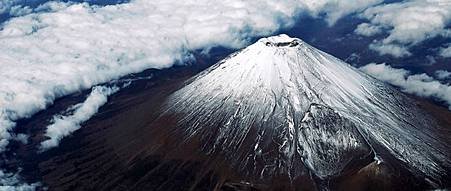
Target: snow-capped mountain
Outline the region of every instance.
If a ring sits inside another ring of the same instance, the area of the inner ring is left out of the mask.
[[[340,60],[309,45],[301,40],[281,35],[262,39],[232,55],[200,73],[189,67],[177,69],[154,76],[152,81],[142,81],[128,90],[117,93],[100,113],[72,136],[62,140],[58,148],[46,152],[38,162],[43,184],[51,190],[162,190],[375,190],[415,190],[451,187],[450,174],[450,120],[451,113],[446,109],[428,105],[426,101],[405,95],[394,88],[367,75]],[[34,156],[25,155],[21,158],[32,160]],[[28,124],[32,126],[39,124],[39,120]]]
[[[163,116],[170,116],[177,130],[183,133],[183,139],[180,144],[196,140],[205,154],[223,156],[234,169],[251,177],[267,180],[277,176],[286,176],[293,181],[302,176],[313,176],[320,180],[326,180],[337,177],[353,164],[369,158],[379,163],[386,163],[406,169],[416,177],[423,178],[434,186],[440,185],[450,168],[450,146],[438,137],[440,127],[433,118],[416,106],[414,101],[394,88],[367,75],[338,59],[311,46],[297,38],[290,38],[286,34],[262,39],[246,48],[230,56],[188,81],[186,85],[171,95],[165,104]]]

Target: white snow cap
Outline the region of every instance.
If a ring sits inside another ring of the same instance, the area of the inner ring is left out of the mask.
[[[270,45],[274,47],[293,47],[298,45],[304,43],[301,39],[296,38],[292,38],[289,36],[285,34],[279,34],[281,35],[273,36],[269,37],[260,39],[258,42],[264,43],[265,45],[270,46]],[[294,44],[289,44],[292,43]],[[296,44],[297,43],[299,44]]]
[[[280,35],[263,38],[259,39],[258,42],[250,46],[261,46],[261,48],[270,47],[278,49],[286,49],[286,50],[290,49],[295,50],[301,47],[304,47],[304,49],[307,49],[307,44],[302,40],[298,38],[293,38],[285,34],[280,34]]]

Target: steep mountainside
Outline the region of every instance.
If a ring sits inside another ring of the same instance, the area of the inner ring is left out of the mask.
[[[252,175],[264,177],[271,176],[275,173],[286,173],[291,179],[309,172],[323,179],[339,175],[353,159],[357,160],[374,152],[377,160],[386,161],[396,160],[406,166],[408,170],[437,183],[445,176],[449,168],[450,148],[434,136],[438,127],[430,117],[411,103],[410,99],[391,87],[364,74],[338,59],[314,48],[299,39],[291,38],[285,35],[281,35],[263,39],[226,59],[194,78],[189,84],[172,95],[167,103],[167,115],[176,115],[177,126],[184,131],[186,139],[196,136],[200,137],[203,150],[207,153],[221,153],[237,168]]]

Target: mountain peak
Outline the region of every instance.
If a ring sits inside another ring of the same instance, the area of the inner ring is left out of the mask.
[[[271,47],[295,47],[300,45],[304,42],[303,41],[297,38],[292,38],[285,34],[281,34],[277,36],[266,37],[268,38],[263,38],[258,41],[258,43],[262,43],[266,46]]]

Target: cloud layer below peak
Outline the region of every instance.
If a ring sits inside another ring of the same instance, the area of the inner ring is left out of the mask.
[[[48,126],[45,135],[51,139],[46,140],[41,143],[41,149],[46,150],[57,146],[62,138],[69,135],[73,132],[79,129],[81,124],[91,118],[95,114],[96,114],[99,108],[107,102],[108,96],[118,91],[120,89],[117,87],[112,87],[98,86],[93,88],[91,93],[84,102],[73,106],[68,109],[73,110],[71,115],[65,116],[58,115],[53,118],[52,124]]]
[[[451,85],[447,84],[444,84],[430,76],[426,74],[410,74],[410,72],[406,70],[393,68],[386,64],[376,64],[372,63],[367,65],[359,68],[364,72],[380,80],[401,88],[402,91],[424,97],[432,97],[445,102],[449,105],[449,109],[451,110]],[[441,71],[436,73],[437,77],[442,79],[450,76],[450,73],[446,71]]]

